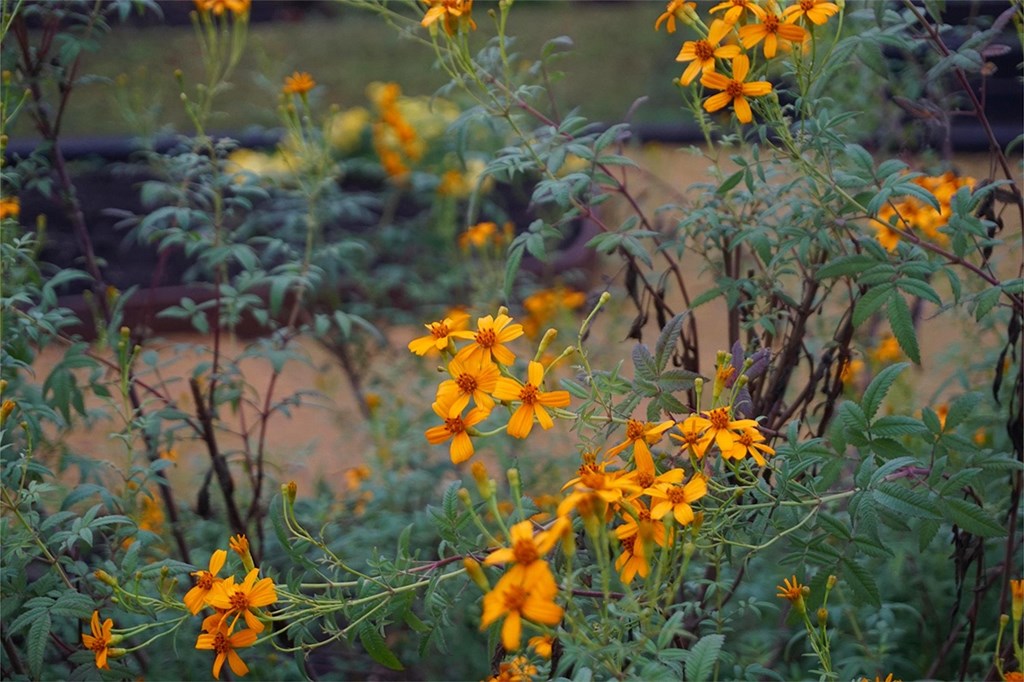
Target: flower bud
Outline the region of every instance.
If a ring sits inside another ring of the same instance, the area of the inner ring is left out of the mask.
[[[817,618],[819,626],[825,627],[828,617],[828,610],[822,607],[817,610]]]
[[[229,539],[229,545],[230,549],[240,556],[244,568],[247,573],[255,568],[254,561],[251,555],[249,543],[245,534],[239,534]],[[294,500],[294,496],[291,498]]]
[[[97,569],[99,570],[94,571],[94,577],[105,584],[112,587],[117,587],[118,583],[117,579],[112,576],[102,569]]]
[[[829,575],[826,582],[826,591],[830,591],[834,588],[838,581],[837,576],[833,575]]]
[[[297,493],[297,485],[295,481],[291,481],[286,484],[282,484],[281,489],[282,494],[288,501],[289,505],[293,505],[295,501]]]
[[[486,467],[478,460],[471,465],[470,470],[473,478],[477,486],[479,493],[484,500],[488,500],[491,493],[490,481]]]
[[[489,581],[480,563],[471,557],[464,557],[463,564],[469,576],[478,587],[484,592],[489,592],[491,588]]]
[[[457,493],[458,497],[462,503],[468,507],[472,507],[472,502],[471,497],[469,491],[465,488],[460,488]]]
[[[2,405],[0,405],[0,426],[4,425],[16,406],[16,402],[8,399],[3,401]]]

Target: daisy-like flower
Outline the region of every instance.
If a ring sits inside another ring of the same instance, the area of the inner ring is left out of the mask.
[[[489,412],[479,407],[474,407],[464,418],[460,415],[452,416],[450,412],[450,401],[455,399],[454,395],[433,402],[432,408],[436,414],[444,420],[443,424],[429,428],[424,435],[431,444],[435,445],[451,440],[450,451],[451,461],[457,464],[467,460],[475,453],[468,429],[487,418]]]
[[[695,415],[692,415],[676,426],[680,434],[670,433],[669,437],[679,442],[682,450],[689,449],[698,459],[703,457],[708,446],[713,438],[707,432],[700,418]]]
[[[640,490],[635,483],[624,476],[618,471],[606,472],[606,463],[598,464],[587,457],[578,470],[578,476],[565,484],[562,490],[572,487],[573,491],[560,502],[556,511],[557,516],[564,516],[571,510],[584,503],[591,509],[595,506],[595,502],[600,501],[598,506],[618,503],[626,493],[632,493]]]
[[[765,438],[756,427],[744,428],[742,432],[736,436],[731,447],[723,448],[721,453],[723,458],[737,460],[742,459],[749,454],[759,466],[766,466],[764,455],[774,455],[776,451],[764,442]]]
[[[861,682],[901,682],[901,680],[894,677],[893,673],[889,673],[883,678],[879,675],[875,676],[874,680],[864,677],[861,678]],[[1012,682],[1024,682],[1024,676],[1022,676],[1017,680],[1013,680]],[[1011,682],[1009,677],[1004,677],[1005,682]]]
[[[729,45],[719,46],[720,42],[731,29],[731,25],[725,21],[716,19],[712,23],[706,38],[694,41],[686,41],[677,56],[675,61],[684,62],[691,61],[680,78],[681,85],[689,85],[699,73],[709,73],[714,72],[716,58],[732,58],[740,54],[741,50],[738,45]]]
[[[731,420],[730,415],[731,407],[725,406],[703,412],[701,417],[694,417],[695,423],[698,427],[705,430],[709,440],[714,442],[723,453],[728,449],[733,447],[734,443],[738,436],[735,432],[750,428],[757,428],[757,421],[750,419]]]
[[[607,455],[609,459],[619,454],[629,446],[633,445],[634,463],[636,469],[653,474],[654,470],[653,456],[648,445],[656,443],[661,439],[662,434],[673,426],[674,422],[670,420],[657,424],[630,419],[627,421],[626,440],[608,450]]]
[[[685,485],[659,484],[650,493],[652,508],[650,514],[651,518],[657,520],[672,512],[677,523],[682,526],[692,523],[694,519],[694,514],[691,504],[708,493],[706,479],[698,473]]]
[[[511,547],[498,549],[491,553],[484,561],[484,565],[491,565],[514,562],[517,566],[525,568],[539,560],[551,550],[565,532],[569,530],[570,522],[566,517],[559,517],[548,530],[533,534],[534,525],[532,521],[528,520],[520,522],[512,526],[510,530],[511,540]]]
[[[784,584],[776,587],[779,591],[776,596],[780,598],[789,600],[798,611],[802,612],[806,610],[804,599],[810,592],[809,587],[799,584],[795,575],[790,579],[784,579]]]
[[[462,331],[451,334],[458,338],[472,338],[475,342],[461,349],[456,357],[463,362],[492,360],[507,366],[514,364],[515,356],[504,344],[516,339],[524,333],[522,325],[517,323],[512,323],[512,318],[503,313],[499,313],[497,317],[487,316],[477,319],[477,332]]]
[[[686,22],[685,11],[695,9],[697,3],[684,0],[669,0],[666,6],[666,10],[657,18],[654,28],[655,32],[659,30],[662,23],[665,23],[667,32],[671,34],[676,31],[676,19]]]
[[[675,468],[656,476],[653,472],[644,471],[637,469],[629,472],[623,476],[624,479],[631,481],[636,484],[637,490],[629,495],[629,499],[634,499],[642,495],[649,494],[652,489],[659,484],[672,484],[681,482],[685,476],[683,469]]]
[[[483,613],[481,619],[481,631],[504,616],[501,632],[502,642],[506,650],[513,651],[520,647],[523,618],[535,623],[552,626],[560,622],[563,615],[563,609],[553,601],[558,589],[547,562],[536,561],[524,570],[507,572],[483,599]]]
[[[772,88],[771,83],[764,81],[745,82],[750,67],[749,58],[745,55],[740,55],[733,58],[732,62],[733,72],[732,78],[714,72],[702,74],[701,84],[711,89],[723,91],[708,98],[704,104],[705,111],[711,112],[717,111],[732,103],[738,119],[741,123],[748,123],[752,121],[752,112],[746,98],[768,95]]]
[[[898,215],[891,205],[885,205],[879,212],[878,217],[871,220],[871,226],[876,232],[876,238],[881,245],[889,252],[895,251],[901,239],[901,232],[893,226],[892,219]]]
[[[316,83],[308,72],[302,72],[296,71],[290,76],[286,77],[282,91],[285,95],[305,95],[315,87]]]
[[[107,661],[112,641],[112,633],[113,621],[109,618],[105,620],[101,627],[98,611],[94,610],[91,620],[91,635],[82,634],[83,645],[94,653],[96,668],[101,669],[110,669]]]
[[[650,511],[642,504],[637,503],[637,518],[626,517],[625,522],[615,529],[615,535],[620,541],[622,552],[616,560],[615,567],[619,572],[622,582],[629,584],[638,575],[642,578],[646,578],[651,570],[648,555],[653,543],[664,548],[669,534],[663,522],[652,519]]]
[[[418,355],[424,355],[432,349],[442,351],[448,347],[452,338],[464,338],[456,335],[460,332],[463,332],[466,328],[469,315],[461,312],[454,312],[441,320],[424,325],[430,333],[426,336],[415,339],[408,344],[409,350]]]
[[[437,400],[451,400],[449,417],[460,414],[472,398],[476,406],[489,412],[494,406],[494,401],[489,394],[494,392],[500,377],[500,373],[496,365],[488,360],[467,364],[454,359],[448,365],[449,374],[454,378],[442,382],[438,387]]]
[[[711,14],[720,11],[725,10],[724,20],[730,24],[737,24],[748,12],[757,18],[761,18],[765,16],[765,11],[759,6],[755,0],[726,0],[708,10]]]
[[[828,0],[799,0],[794,4],[788,7],[783,12],[783,16],[787,22],[794,23],[801,19],[805,19],[816,25],[821,25],[827,22],[828,18],[838,13],[840,8],[837,4]]]
[[[764,56],[769,59],[776,55],[780,41],[786,41],[790,43],[800,43],[808,37],[807,31],[801,27],[790,23],[785,23],[781,17],[771,12],[765,12],[758,23],[746,25],[739,28],[739,37],[744,48],[749,49],[764,40],[763,50]]]
[[[234,576],[214,585],[207,600],[210,606],[224,611],[221,621],[226,621],[230,615],[234,615],[227,629],[228,633],[232,630],[239,617],[243,617],[248,627],[257,634],[264,630],[265,626],[252,611],[271,604],[277,600],[275,585],[272,579],[268,577],[256,581],[260,569],[254,568],[248,572],[242,583],[235,585]]]
[[[195,585],[184,595],[183,602],[194,616],[203,608],[212,589],[217,584],[224,580],[216,576],[226,562],[227,550],[216,550],[211,556],[208,570],[203,570],[191,573],[195,578]]]
[[[223,627],[223,622],[220,627],[215,627],[213,631],[198,636],[195,646],[196,650],[214,650],[216,654],[212,668],[215,679],[219,679],[219,674],[226,659],[232,672],[240,677],[246,675],[250,670],[235,650],[241,648],[252,646],[257,638],[257,632],[251,629],[245,629],[231,634],[230,628]]]
[[[444,29],[448,35],[453,35],[457,32],[460,25],[466,25],[473,30],[477,28],[476,24],[470,16],[473,0],[421,0],[429,7],[421,22],[421,26],[428,27],[439,20],[443,22]]]
[[[540,387],[544,377],[544,369],[540,362],[530,361],[528,368],[527,383],[521,384],[516,380],[506,377],[499,377],[493,395],[497,400],[519,401],[520,405],[513,414],[509,422],[507,432],[512,436],[518,438],[526,438],[532,430],[535,416],[543,429],[550,429],[553,425],[553,421],[546,408],[567,407],[570,402],[570,394],[566,390],[550,391],[541,391]]]

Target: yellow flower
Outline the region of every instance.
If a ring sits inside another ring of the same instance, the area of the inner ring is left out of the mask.
[[[783,16],[787,22],[793,23],[802,18],[804,18],[817,25],[822,25],[832,16],[838,13],[840,8],[834,3],[827,0],[798,0],[796,3],[786,8],[783,12]]]
[[[724,91],[708,98],[704,104],[705,110],[709,112],[717,111],[732,103],[738,119],[741,123],[748,123],[752,121],[752,112],[746,98],[768,95],[771,91],[771,84],[766,81],[744,82],[749,71],[749,58],[745,55],[739,55],[732,59],[733,78],[729,78],[721,74],[712,72],[703,74],[701,80],[702,85],[711,89]]]
[[[737,460],[742,459],[749,454],[759,466],[766,466],[764,455],[775,455],[774,449],[764,443],[765,438],[756,427],[748,427],[743,430],[735,439],[730,447],[722,448],[721,454],[724,459],[732,459]]]
[[[694,10],[696,6],[696,2],[689,2],[686,0],[669,0],[666,6],[666,10],[657,18],[654,28],[655,31],[659,30],[662,23],[666,24],[667,33],[674,33],[676,29],[676,19],[687,23],[686,12]]]
[[[305,95],[315,87],[316,83],[308,72],[303,72],[295,71],[292,75],[285,78],[284,85],[281,91],[287,95]]]
[[[559,517],[548,530],[542,531],[534,535],[533,530],[534,526],[532,522],[528,520],[517,523],[510,528],[511,547],[498,549],[489,554],[484,561],[484,565],[492,565],[513,562],[520,566],[526,567],[539,560],[553,548],[563,534],[570,529],[570,521],[564,517]]]
[[[476,332],[456,332],[451,335],[460,338],[472,338],[474,343],[465,347],[457,353],[456,358],[464,362],[470,362],[476,359],[480,361],[492,359],[501,364],[509,366],[515,362],[515,355],[504,344],[517,338],[523,334],[522,324],[512,323],[512,318],[501,312],[496,318],[489,315],[478,319]]]
[[[559,504],[556,512],[558,516],[564,516],[571,510],[582,504],[593,506],[595,498],[605,504],[614,504],[621,500],[625,493],[632,493],[640,490],[636,483],[618,471],[607,472],[605,463],[600,464],[587,460],[579,468],[577,477],[567,482],[562,489],[573,487],[573,491]]]
[[[443,18],[444,29],[448,35],[454,35],[460,26],[466,25],[474,31],[477,27],[470,15],[473,0],[420,0],[430,6],[421,22],[422,26],[427,27]]]
[[[223,567],[227,556],[227,550],[216,550],[211,556],[208,570],[203,570],[191,573],[196,579],[195,584],[183,598],[183,602],[193,615],[197,614],[203,608],[212,589],[216,584],[224,580],[216,576]]]
[[[239,617],[243,617],[248,627],[257,634],[263,631],[265,627],[252,610],[272,604],[277,600],[276,591],[273,580],[267,577],[257,581],[258,568],[252,568],[240,584],[235,584],[233,576],[214,585],[207,599],[208,605],[224,611],[222,618],[226,621],[229,615],[235,614],[227,629],[230,633]]]
[[[758,18],[765,17],[765,11],[757,4],[755,0],[726,0],[711,8],[709,12],[714,13],[725,9],[724,20],[730,24],[735,24],[741,20],[748,12]]]
[[[20,211],[20,203],[18,197],[4,197],[0,199],[0,220],[8,218],[18,218]]]
[[[546,659],[550,659],[552,654],[552,649],[556,639],[551,636],[535,636],[528,639],[528,644],[539,657]]]
[[[345,153],[351,152],[359,147],[365,132],[370,124],[371,114],[365,107],[353,107],[335,114],[329,118],[325,125],[325,137],[332,146]]]
[[[531,682],[538,671],[536,667],[524,656],[517,656],[512,661],[500,663],[498,674],[488,678],[488,682]],[[535,637],[529,640],[532,646],[533,640],[541,638]]]
[[[670,438],[679,441],[682,450],[689,449],[695,457],[702,458],[712,439],[712,435],[707,431],[699,417],[692,415],[676,427],[682,435],[669,434]]]
[[[854,381],[864,369],[864,362],[859,359],[850,359],[842,364],[840,371],[840,380],[845,384]]]
[[[717,445],[723,453],[728,449],[732,448],[738,436],[734,431],[757,427],[757,421],[750,419],[731,420],[730,415],[731,408],[727,406],[713,409],[702,413],[703,417],[694,417],[694,422],[699,428],[707,430],[705,435]]]
[[[545,408],[567,407],[570,403],[570,394],[566,390],[548,391],[540,391],[544,376],[544,369],[540,362],[531,361],[528,366],[528,376],[527,383],[521,384],[513,378],[499,377],[493,393],[494,398],[505,401],[517,401],[521,403],[510,419],[507,430],[510,435],[517,438],[526,438],[532,430],[535,416],[543,429],[550,429],[553,425],[553,420]]]
[[[887,334],[880,343],[877,348],[870,352],[870,357],[875,361],[881,363],[890,363],[898,360],[903,356],[898,342],[892,334]]]
[[[807,586],[804,586],[799,583],[794,575],[791,579],[784,579],[784,585],[776,586],[779,591],[776,597],[789,600],[799,612],[804,612],[806,608],[804,600],[805,596],[809,594],[810,590]]]
[[[740,54],[741,50],[737,45],[718,46],[720,42],[731,29],[731,25],[725,21],[716,19],[712,22],[706,39],[685,42],[677,56],[675,61],[684,62],[691,62],[680,78],[681,85],[689,85],[699,73],[709,73],[714,72],[716,58],[730,59]]]
[[[212,632],[198,636],[195,646],[196,650],[214,650],[216,654],[212,669],[215,679],[219,679],[219,674],[226,659],[231,670],[235,675],[244,676],[249,672],[249,668],[235,651],[236,649],[251,646],[257,640],[257,632],[251,629],[246,629],[230,634],[230,628],[224,628],[222,624]]]
[[[462,312],[455,312],[441,320],[424,325],[431,334],[415,339],[408,344],[409,350],[418,355],[424,355],[432,349],[441,350],[448,348],[451,338],[455,338],[455,333],[465,330],[469,315]]]
[[[651,423],[630,419],[627,422],[626,439],[606,452],[608,458],[614,457],[631,445],[633,445],[634,465],[637,470],[654,474],[654,463],[652,454],[648,445],[656,443],[660,440],[663,433],[674,425],[674,421],[668,420],[656,425]]]
[[[646,578],[651,570],[648,556],[652,542],[663,548],[668,540],[668,532],[663,522],[653,519],[651,512],[642,503],[636,502],[637,518],[627,516],[624,523],[615,529],[615,535],[620,541],[622,552],[616,560],[615,567],[619,572],[621,581],[629,584],[638,574],[642,578]]]
[[[1010,579],[1011,597],[1011,614],[1014,621],[1020,621],[1024,615],[1024,579],[1018,580]]]
[[[109,654],[112,637],[111,632],[113,625],[112,619],[106,619],[101,626],[99,618],[98,611],[94,610],[91,620],[91,635],[82,634],[83,645],[94,652],[96,668],[101,669],[110,669],[107,660]]]
[[[448,365],[449,374],[454,378],[442,382],[437,389],[437,400],[451,401],[449,417],[460,414],[472,398],[476,406],[489,412],[494,406],[494,401],[489,394],[494,392],[501,375],[496,365],[488,360],[478,363],[463,363],[454,358]]]
[[[536,561],[521,570],[509,570],[498,582],[493,589],[483,597],[483,613],[481,619],[481,631],[504,616],[504,622],[501,630],[502,642],[506,650],[513,651],[520,647],[523,618],[535,623],[552,626],[560,622],[564,610],[553,601],[558,589],[547,562]]]
[[[808,36],[807,31],[801,27],[783,21],[781,17],[773,13],[765,12],[764,16],[760,17],[761,22],[740,27],[739,32],[740,41],[745,49],[749,49],[764,40],[763,53],[766,58],[773,58],[776,54],[780,41],[795,43],[803,42]]]
[[[879,212],[878,216],[870,221],[871,226],[876,232],[876,239],[887,251],[892,252],[896,250],[901,238],[901,231],[894,226],[893,218],[899,215],[891,205],[885,205]],[[895,225],[903,225],[896,221]]]
[[[707,494],[707,485],[705,477],[697,473],[686,485],[660,484],[650,491],[652,507],[650,514],[651,518],[657,520],[662,518],[671,511],[679,525],[684,526],[693,522],[694,514],[691,504]]]
[[[652,472],[637,470],[630,471],[622,477],[636,484],[637,488],[636,492],[630,494],[629,499],[634,499],[642,495],[649,495],[652,489],[659,484],[673,484],[681,482],[685,476],[683,469],[675,468],[656,476]]]
[[[474,448],[468,430],[486,418],[490,412],[475,406],[465,417],[450,414],[450,401],[454,400],[454,396],[433,402],[432,408],[436,414],[445,421],[442,425],[432,427],[426,430],[425,436],[431,444],[436,445],[451,439],[450,452],[451,461],[457,464],[467,460],[474,454]]]
[[[250,6],[250,0],[195,0],[195,4],[198,10],[202,12],[210,12],[217,16],[224,14],[226,10],[237,17],[245,15],[248,11]]]
[[[864,677],[861,678],[861,682],[901,682],[901,680],[894,677],[893,673],[889,673],[883,678],[877,674],[873,681],[868,678]],[[1024,677],[1020,680],[1015,682],[1024,682]]]
[[[159,458],[173,462],[177,462],[179,458],[179,452],[174,448],[170,448],[159,453]]]
[[[523,307],[527,314],[523,324],[526,335],[531,338],[535,338],[541,333],[541,328],[563,312],[577,309],[583,306],[586,301],[586,295],[582,292],[560,286],[538,291],[525,298],[523,302]]]
[[[493,222],[481,222],[466,229],[458,238],[459,247],[464,250],[468,250],[470,246],[480,249],[485,248],[494,238],[497,233],[497,225]]]

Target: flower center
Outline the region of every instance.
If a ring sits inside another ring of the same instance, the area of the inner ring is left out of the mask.
[[[737,439],[739,443],[748,448],[753,445],[753,438],[752,434],[746,432],[741,435]]]
[[[532,405],[536,403],[538,399],[538,391],[536,387],[530,384],[525,384],[520,391],[520,400],[525,405]]]
[[[444,426],[449,433],[454,435],[465,431],[465,425],[461,417],[447,417]]]
[[[807,12],[813,9],[816,3],[816,0],[801,0],[799,4],[802,11]]]
[[[695,54],[698,61],[703,62],[713,59],[714,55],[714,49],[708,41],[704,40],[700,40],[695,43],[694,48]]]
[[[581,473],[580,478],[582,483],[587,487],[595,490],[604,489],[605,477],[602,472],[592,469]]]
[[[638,472],[636,479],[638,485],[642,488],[647,488],[652,485],[654,481],[654,477],[652,473],[645,471],[641,472]]]
[[[651,520],[651,516],[650,511],[645,509],[641,509],[638,514],[638,522],[648,522]]]
[[[538,559],[539,555],[532,539],[521,539],[516,541],[513,550],[515,559],[518,564],[527,565]]]
[[[202,589],[207,590],[212,588],[214,581],[213,575],[208,571],[200,571],[196,578],[196,585]]]
[[[743,98],[743,82],[736,80],[731,80],[726,88],[726,92],[732,100]]]
[[[222,632],[218,632],[215,636],[214,643],[213,642],[214,649],[217,654],[225,654],[231,647],[228,639]]]
[[[520,612],[525,602],[528,595],[525,589],[518,585],[513,585],[506,589],[503,595],[505,607],[508,612]]]
[[[90,648],[93,652],[99,653],[103,651],[107,648],[107,642],[103,637],[99,637],[94,639],[92,644]]]
[[[730,422],[728,413],[725,408],[717,408],[709,412],[707,417],[711,423],[713,428],[717,430],[725,430],[729,428],[729,424]],[[734,81],[731,83],[739,85],[738,81]]]
[[[628,440],[638,440],[644,436],[645,424],[639,421],[630,419],[627,423],[627,430],[626,434]]]
[[[236,590],[230,597],[231,610],[236,610],[241,611],[248,610],[249,606],[249,602],[248,595],[242,591]]]
[[[456,383],[462,392],[470,394],[476,391],[478,386],[476,378],[470,374],[466,373],[462,373],[456,380]]]
[[[686,502],[686,496],[683,487],[677,486],[673,486],[667,490],[667,496],[669,501],[674,505],[682,504]]]
[[[777,33],[779,28],[780,24],[778,17],[774,15],[770,14],[765,17],[763,23],[765,30],[769,33]]]
[[[475,340],[478,345],[484,348],[489,349],[495,345],[497,341],[496,333],[491,329],[486,329],[478,332],[475,336]]]
[[[624,538],[620,539],[620,543],[624,551],[631,553],[635,544],[637,536],[635,533]]]
[[[433,337],[437,339],[445,338],[450,332],[449,326],[443,322],[432,323],[430,330]]]

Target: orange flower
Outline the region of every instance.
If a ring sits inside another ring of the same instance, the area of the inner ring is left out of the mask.
[[[672,512],[676,521],[682,526],[692,523],[694,519],[694,513],[690,504],[707,494],[707,486],[706,479],[698,473],[685,485],[659,484],[650,493],[652,507],[650,515],[652,519],[657,520]]]
[[[211,556],[209,563],[209,569],[191,573],[196,579],[196,583],[183,598],[183,602],[193,615],[197,614],[203,608],[214,585],[223,581],[223,579],[216,577],[226,561],[227,550],[216,550]]]
[[[13,218],[18,218],[20,211],[20,203],[18,197],[4,197],[0,199],[0,220],[10,217]]]
[[[456,337],[456,333],[465,329],[469,315],[462,312],[452,312],[451,315],[439,321],[424,325],[431,334],[415,339],[408,344],[409,350],[418,355],[424,355],[432,349],[443,350],[449,347],[450,340]]]
[[[195,646],[196,650],[214,650],[216,654],[212,669],[215,679],[219,679],[219,674],[226,659],[231,670],[235,675],[244,676],[249,672],[249,668],[235,651],[236,649],[251,646],[257,640],[257,632],[251,629],[246,629],[230,634],[230,628],[223,628],[223,620],[220,627],[214,628],[212,632],[198,636]]]
[[[654,27],[655,31],[659,30],[661,24],[665,23],[668,34],[674,33],[676,29],[676,19],[687,23],[686,13],[695,9],[697,3],[684,0],[670,0],[666,6],[666,10],[657,19]]]
[[[464,362],[469,362],[475,359],[480,361],[492,359],[501,364],[508,366],[515,362],[515,355],[504,344],[524,334],[522,324],[512,323],[512,318],[502,312],[495,317],[488,315],[477,320],[477,332],[462,331],[451,334],[458,338],[474,338],[474,343],[460,350],[456,357]]]
[[[425,436],[431,444],[436,445],[451,439],[450,452],[451,461],[457,464],[467,460],[474,454],[474,448],[468,430],[486,418],[490,412],[479,407],[473,408],[464,418],[460,415],[450,416],[450,401],[454,400],[456,396],[450,396],[434,402],[432,408],[436,414],[444,420],[444,424],[426,429]]]
[[[1024,579],[1020,580],[1016,580],[1010,579],[1011,597],[1011,613],[1014,621],[1020,621],[1024,615]]]
[[[663,522],[653,519],[651,512],[642,503],[636,502],[637,510],[637,519],[627,515],[624,523],[615,529],[615,535],[619,539],[623,551],[616,560],[615,567],[620,573],[620,579],[625,583],[630,583],[638,574],[642,578],[646,578],[650,571],[648,556],[652,542],[664,547],[668,539],[668,532]]]
[[[633,445],[634,465],[637,470],[652,473],[655,471],[653,457],[648,445],[656,443],[660,440],[663,433],[674,425],[674,421],[668,420],[656,425],[652,423],[629,419],[627,425],[626,440],[613,447],[607,451],[607,458],[614,457],[631,445]]]
[[[556,639],[551,636],[535,636],[528,639],[528,644],[535,652],[539,657],[546,659],[550,659],[552,654],[552,649]]]
[[[437,400],[451,401],[449,416],[455,416],[461,413],[468,405],[472,397],[476,406],[489,412],[494,406],[494,401],[489,394],[494,392],[500,379],[500,373],[496,365],[488,360],[478,363],[465,364],[454,358],[448,365],[449,374],[454,378],[442,382],[438,387]]]
[[[566,390],[550,391],[540,391],[544,376],[544,369],[540,362],[530,361],[528,368],[528,379],[526,384],[521,384],[516,380],[505,377],[498,378],[493,394],[497,400],[519,401],[520,405],[513,414],[509,422],[507,432],[512,436],[518,438],[526,438],[533,429],[534,416],[544,430],[553,427],[553,421],[545,407],[567,407],[570,402],[570,394]]]
[[[682,450],[690,449],[694,456],[701,458],[703,457],[707,448],[710,444],[712,440],[712,436],[708,433],[699,417],[692,415],[676,427],[682,435],[670,434],[669,437],[680,442]]]
[[[113,622],[110,618],[106,619],[101,626],[99,619],[98,611],[94,610],[91,621],[91,635],[82,634],[83,645],[95,653],[95,664],[98,669],[110,669],[107,660],[109,654],[112,641],[111,633]]]
[[[430,6],[421,22],[422,26],[427,27],[439,20],[443,20],[444,29],[448,35],[454,35],[462,25],[466,25],[474,31],[477,27],[470,15],[473,0],[420,0]]]
[[[749,454],[760,466],[766,466],[766,461],[762,453],[769,455],[775,455],[774,449],[764,443],[765,438],[757,428],[747,427],[735,439],[730,447],[722,448],[721,454],[724,459],[732,459],[737,460],[742,459]]]
[[[773,13],[766,12],[759,23],[739,27],[739,37],[744,48],[749,49],[764,40],[763,53],[766,58],[773,58],[776,54],[780,41],[795,43],[801,42],[808,37],[807,31],[801,27],[783,21],[781,17]]]
[[[210,606],[225,611],[221,619],[226,620],[228,616],[235,614],[228,628],[228,633],[232,630],[239,617],[243,617],[249,628],[257,634],[263,631],[265,627],[252,610],[274,603],[277,599],[276,591],[273,580],[268,577],[257,581],[258,568],[252,568],[240,584],[234,584],[234,575],[214,585],[207,600]]]
[[[304,95],[313,89],[317,85],[308,72],[302,72],[296,71],[290,76],[286,77],[282,91],[285,95]]]
[[[827,0],[799,0],[794,4],[788,7],[782,12],[786,22],[793,23],[802,18],[808,20],[817,25],[822,25],[832,16],[838,13],[840,9],[838,5]]]
[[[800,584],[794,575],[791,579],[784,579],[784,585],[777,586],[779,592],[776,596],[790,601],[799,612],[804,612],[806,608],[804,600],[805,596],[809,594],[810,590],[808,587]]]
[[[558,506],[556,512],[558,516],[564,516],[580,504],[587,504],[591,506],[597,500],[604,504],[614,504],[621,500],[624,494],[636,492],[640,490],[636,483],[626,477],[619,471],[605,472],[606,463],[597,464],[593,461],[585,461],[578,469],[578,476],[565,484],[562,489],[573,487],[574,489]]]
[[[724,21],[730,24],[735,24],[749,12],[759,19],[765,16],[765,11],[753,0],[726,0],[711,8],[709,12],[714,13],[725,9]]]
[[[481,631],[504,616],[504,621],[501,632],[502,642],[506,650],[512,651],[520,647],[523,618],[533,622],[553,626],[562,620],[563,609],[552,601],[559,590],[547,563],[543,561],[535,561],[523,570],[507,572],[498,582],[493,589],[484,596]]]
[[[555,544],[570,527],[570,521],[564,517],[558,517],[548,530],[542,531],[534,535],[534,524],[528,520],[517,523],[510,528],[511,542],[511,547],[498,549],[489,554],[484,561],[484,565],[491,565],[514,562],[517,566],[528,567],[534,562],[539,560],[553,548]]]
[[[771,92],[771,84],[766,81],[744,82],[749,72],[749,58],[745,55],[739,55],[732,59],[733,77],[729,78],[721,74],[715,73],[704,73],[701,79],[702,85],[711,89],[724,91],[708,98],[704,104],[705,110],[709,112],[717,111],[732,103],[738,119],[741,123],[748,123],[752,121],[752,113],[746,97],[754,97],[767,95]]]
[[[250,0],[195,0],[195,4],[198,10],[202,12],[210,12],[217,16],[224,14],[226,10],[237,17],[245,15],[249,10],[250,4]]]
[[[720,42],[731,29],[731,25],[725,21],[716,19],[712,23],[705,39],[685,42],[677,56],[675,61],[684,62],[691,62],[680,78],[681,85],[689,85],[699,73],[710,73],[715,71],[715,58],[732,58],[740,54],[741,50],[737,45],[718,46]]]
[[[731,420],[730,415],[731,407],[720,407],[702,413],[703,417],[693,417],[695,425],[702,429],[706,429],[706,436],[716,444],[723,453],[733,447],[738,436],[734,431],[757,427],[757,422],[750,419]]]

